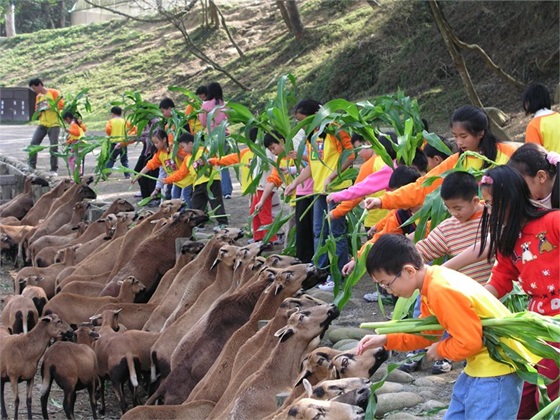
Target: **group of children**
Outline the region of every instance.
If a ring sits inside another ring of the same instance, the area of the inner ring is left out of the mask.
[[[305,263],[314,259],[318,267],[329,267],[328,254],[316,255],[328,236],[335,237],[337,266],[346,277],[354,270],[357,261],[349,259],[346,214],[365,198],[365,207],[370,211],[364,223],[370,238],[358,255],[371,243],[365,267],[376,285],[397,297],[410,297],[416,289],[420,291],[416,312],[417,316],[435,315],[447,332],[435,343],[411,334],[368,335],[360,341],[357,353],[375,345],[406,352],[426,348],[426,358],[434,361],[433,373],[449,372],[453,362],[466,360],[466,365],[455,386],[446,418],[529,418],[538,410],[539,396],[535,386],[522,382],[512,367],[493,361],[482,341],[481,317],[501,317],[509,312],[498,300],[510,291],[515,280],[530,297],[528,310],[547,315],[560,315],[560,215],[559,209],[560,114],[552,111],[548,90],[541,85],[530,85],[523,96],[523,108],[536,116],[527,127],[526,144],[518,148],[498,140],[490,131],[488,115],[474,106],[462,106],[453,113],[450,124],[457,152],[448,154],[428,145],[419,150],[412,165],[406,166],[397,160],[390,132],[378,138],[393,161],[393,166],[387,165],[361,137],[332,126],[325,132],[306,133],[301,129],[293,139],[285,139],[277,132],[265,133],[253,130],[250,137],[255,147],[264,147],[266,159],[248,147],[233,153],[209,157],[204,142],[194,151],[195,134],[202,130],[208,136],[227,119],[227,107],[218,84],[211,84],[205,92],[196,90],[203,101],[200,111],[188,106],[189,128],[175,139],[171,135],[177,128],[167,125],[149,129],[149,138],[155,150],[131,182],[142,181],[144,175],[159,169],[158,181],[151,194],[154,198],[164,185],[173,185],[172,196],[183,199],[190,207],[205,210],[210,203],[220,225],[227,225],[219,168],[237,164],[242,193],[251,195],[250,211],[254,241],[263,240],[272,221],[272,199],[275,190],[283,185],[295,212],[296,255]],[[423,204],[426,196],[438,188],[450,218],[430,228],[426,237],[414,243],[414,223],[404,224]],[[537,366],[539,372],[551,379],[548,389],[550,399],[558,398],[558,366],[551,360],[542,360]],[[300,121],[317,113],[322,106],[319,102],[307,99],[295,105],[295,118]],[[355,184],[340,177],[341,173],[353,164],[355,155],[356,151],[364,161]],[[119,137],[126,128],[115,109],[114,116],[107,125],[107,135]],[[174,105],[169,98],[159,103],[164,118],[169,118]],[[69,130],[80,136],[80,125],[74,119]],[[114,150],[126,155],[126,144],[116,142]],[[403,364],[403,370],[414,370],[419,366],[409,361]],[[333,290],[332,279],[319,287],[324,290]],[[473,173],[485,172],[479,184]],[[273,235],[269,240],[273,243],[279,239]],[[175,141],[180,149],[173,153]],[[451,143],[443,141],[451,151]]]

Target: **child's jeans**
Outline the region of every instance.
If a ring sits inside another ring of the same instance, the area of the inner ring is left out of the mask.
[[[345,217],[338,218],[330,221],[330,227],[329,229],[328,215],[329,211],[333,209],[336,205],[327,203],[325,194],[322,194],[317,197],[313,207],[313,220],[314,248],[315,252],[324,245],[330,233],[336,240],[336,254],[338,257],[338,267],[341,271],[343,267],[349,260],[349,247],[347,237],[347,226]],[[319,257],[317,265],[320,269],[329,266],[328,255],[325,253]],[[322,242],[320,240],[322,233]]]
[[[181,197],[182,199],[186,204],[187,208],[191,208],[191,200],[193,192],[193,186],[192,184],[188,186],[187,186],[182,189]]]
[[[174,184],[173,184],[171,188],[171,198],[174,199],[178,199],[182,197],[182,188],[179,187]]]
[[[488,377],[470,377],[463,372],[459,376],[454,386],[450,404],[448,410],[444,416],[444,420],[451,419],[490,419],[511,420],[516,419],[521,396],[523,381],[515,372],[507,375]]]

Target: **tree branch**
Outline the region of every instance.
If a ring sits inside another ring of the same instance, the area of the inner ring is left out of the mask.
[[[232,44],[236,49],[240,57],[244,57],[244,53],[243,52],[233,38],[226,23],[225,17],[224,16],[221,11],[218,7],[214,2],[215,1],[211,0],[209,1],[213,4],[221,19],[222,26],[223,26],[227,34],[229,39]]]
[[[167,22],[167,19],[147,19],[127,14],[106,6],[99,5],[92,2],[92,0],[83,0],[88,4],[96,8],[102,9],[131,20],[136,21],[147,23],[158,23]]]
[[[505,71],[495,64],[491,58],[487,54],[479,45],[475,44],[468,44],[460,40],[454,32],[444,17],[444,23],[447,27],[450,36],[453,41],[458,47],[472,51],[478,52],[489,67],[500,77],[517,88],[522,90],[524,88],[524,84],[505,72]]]

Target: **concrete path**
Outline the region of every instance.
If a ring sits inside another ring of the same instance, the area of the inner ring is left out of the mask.
[[[10,156],[23,162],[27,162],[27,153],[23,151],[29,144],[36,127],[37,126],[19,125],[0,125],[0,154]],[[137,184],[131,186],[130,181],[124,179],[124,175],[116,172],[109,180],[98,183],[95,188],[98,194],[99,199],[105,201],[111,201],[120,197],[124,198],[128,200],[132,200],[135,193],[140,191]],[[46,149],[38,154],[37,168],[45,171],[49,171],[49,153]],[[129,158],[129,164],[133,169],[141,152],[141,145],[131,145],[128,150]],[[95,166],[95,156],[87,156],[85,164],[85,173],[92,173]],[[66,176],[69,175],[63,172],[66,170],[63,159],[59,159],[59,176]],[[47,137],[44,138],[42,145],[46,146],[50,143]],[[103,135],[105,133],[97,132],[92,132],[91,134]],[[117,162],[116,167],[121,163]]]

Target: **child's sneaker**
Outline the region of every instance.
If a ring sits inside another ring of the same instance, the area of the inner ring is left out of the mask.
[[[435,374],[440,374],[447,373],[452,370],[452,364],[450,360],[446,359],[441,359],[443,360],[437,360],[434,364],[432,368],[432,373]]]
[[[419,352],[414,351],[406,354],[406,358],[412,360],[408,360],[401,364],[398,368],[400,370],[409,373],[417,371],[420,367],[422,358],[415,360],[410,359],[416,356],[417,356]]]
[[[371,292],[373,293],[368,293],[363,296],[364,299],[368,302],[376,302],[378,299],[378,292]]]
[[[318,288],[323,291],[333,291],[335,286],[334,280],[333,282],[330,277],[330,275],[327,280],[323,283],[318,285]]]

